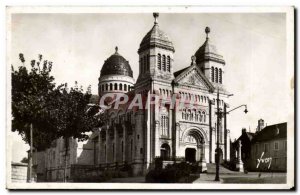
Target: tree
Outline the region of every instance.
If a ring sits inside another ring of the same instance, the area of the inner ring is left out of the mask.
[[[50,76],[50,73],[52,69],[52,62],[46,60],[42,60],[42,55],[39,55],[38,60],[31,60],[31,68],[29,72],[25,65],[25,59],[22,53],[18,55],[22,64],[15,72],[13,65],[11,77],[12,79],[12,92],[11,90],[12,98],[12,131],[17,131],[22,137],[25,142],[30,144],[29,167],[29,181],[31,181],[32,173],[32,152],[34,147],[38,150],[43,150],[55,139],[56,135],[53,128],[53,124],[50,123],[49,118],[49,114],[50,112],[47,106],[49,101],[49,95],[53,90],[55,86],[54,77]]]
[[[51,108],[53,115],[52,121],[55,125],[57,136],[64,138],[65,148],[65,170],[64,179],[66,179],[67,159],[69,148],[69,139],[72,138],[77,139],[80,141],[88,140],[88,136],[84,133],[92,131],[98,126],[98,120],[94,115],[87,111],[90,101],[91,95],[88,91],[84,93],[82,87],[78,87],[75,81],[75,86],[69,89],[68,88],[67,84],[58,86],[52,94]]]
[[[18,131],[22,136],[23,140],[28,143],[33,145],[37,151],[43,150],[49,147],[52,141],[61,137],[65,140],[65,177],[66,179],[67,158],[69,147],[69,138],[74,138],[80,141],[88,139],[88,136],[84,133],[91,131],[100,124],[99,121],[99,117],[95,116],[99,109],[95,108],[89,109],[89,103],[91,96],[90,90],[84,93],[82,87],[78,88],[76,81],[75,86],[69,90],[66,83],[55,88],[54,77],[50,75],[53,63],[46,60],[42,61],[42,55],[39,55],[39,61],[31,60],[31,69],[29,72],[24,64],[25,60],[23,54],[20,54],[20,59],[23,64],[16,72],[12,66],[12,113],[13,117],[12,124],[12,131]],[[33,132],[32,141],[29,133]],[[31,126],[33,127],[33,131],[31,131]],[[39,67],[43,64],[43,68]]]
[[[21,160],[21,163],[28,163],[28,159],[29,158],[25,157]]]
[[[31,144],[30,135],[30,126],[32,125],[34,130],[33,137],[34,140],[33,145],[37,150],[42,150],[46,148],[56,136],[53,128],[53,124],[49,121],[49,115],[50,111],[48,107],[51,92],[53,91],[55,86],[54,79],[50,74],[52,67],[52,62],[45,60],[42,61],[42,55],[39,55],[39,61],[33,60],[31,62],[31,68],[29,72],[25,65],[25,59],[22,53],[20,55],[20,59],[23,65],[19,66],[18,70],[14,70],[12,66],[12,114],[13,118],[12,123],[12,131],[17,131],[22,137],[25,142]]]

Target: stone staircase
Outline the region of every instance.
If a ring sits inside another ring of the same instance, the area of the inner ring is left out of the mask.
[[[237,174],[241,173],[242,174],[241,172],[235,171],[230,170],[221,165],[220,165],[219,169],[219,173],[222,174]],[[216,173],[216,167],[215,163],[207,163],[207,173],[209,174]]]

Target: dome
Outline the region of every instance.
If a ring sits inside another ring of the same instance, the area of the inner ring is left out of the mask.
[[[139,53],[149,48],[154,47],[160,47],[168,50],[175,51],[172,43],[166,33],[165,33],[161,30],[160,29],[157,21],[158,13],[155,13],[153,14],[155,19],[154,25],[151,30],[147,33],[140,44],[140,46]]]
[[[104,64],[101,70],[101,76],[110,75],[121,75],[128,76],[133,78],[133,73],[129,63],[125,58],[118,53],[118,47],[116,47],[116,52],[107,59]]]
[[[225,62],[222,55],[218,54],[218,52],[215,45],[213,45],[208,36],[208,34],[210,31],[210,30],[207,26],[205,30],[205,31],[207,35],[206,40],[202,46],[196,51],[195,55],[196,59],[196,63],[199,64],[204,61],[210,61],[208,60],[219,62],[217,63],[225,64]]]

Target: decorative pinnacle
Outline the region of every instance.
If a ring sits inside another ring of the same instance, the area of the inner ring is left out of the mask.
[[[158,19],[157,18],[159,17],[159,13],[155,12],[153,14],[154,20],[155,18],[154,24],[158,24]]]
[[[196,63],[196,56],[193,55],[191,58],[192,62],[191,65],[197,64]]]
[[[210,32],[210,28],[208,27],[205,28],[206,37],[208,40],[208,35]]]
[[[116,45],[115,49],[115,53],[118,53],[118,47]]]

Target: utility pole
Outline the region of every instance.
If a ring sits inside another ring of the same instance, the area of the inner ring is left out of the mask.
[[[33,157],[33,126],[31,122],[30,127],[30,148],[29,163],[29,175],[28,182],[31,183],[32,181],[32,174],[33,170],[32,172]]]
[[[220,148],[219,147],[219,124],[220,116],[219,101],[219,90],[218,88],[217,95],[217,141],[216,156],[216,172],[215,181],[220,181],[219,174],[219,162],[220,164],[219,152]]]

